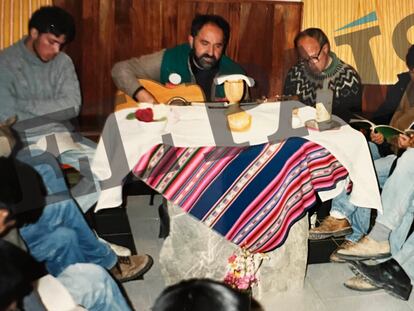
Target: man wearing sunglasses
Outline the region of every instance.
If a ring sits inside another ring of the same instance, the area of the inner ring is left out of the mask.
[[[332,113],[347,121],[351,118],[353,113],[361,111],[362,88],[360,78],[356,70],[338,58],[330,49],[330,44],[326,35],[321,29],[315,28],[308,28],[297,35],[294,41],[299,60],[289,71],[286,78],[284,88],[284,95],[291,96],[297,96],[302,103],[312,106],[316,105],[317,91],[325,85],[333,92],[332,107]]]

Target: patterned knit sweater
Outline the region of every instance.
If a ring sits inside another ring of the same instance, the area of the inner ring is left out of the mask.
[[[322,88],[324,80],[328,80],[328,88],[333,91],[333,114],[338,116],[347,121],[351,118],[353,113],[358,113],[361,111],[362,91],[361,81],[359,76],[355,69],[341,60],[332,52],[330,52],[332,61],[328,68],[319,74],[313,73],[301,62],[293,66],[289,71],[286,78],[284,88],[284,95],[297,95],[302,103],[312,106],[316,105],[316,90]]]

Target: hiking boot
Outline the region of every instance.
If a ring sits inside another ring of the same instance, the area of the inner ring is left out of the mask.
[[[344,284],[344,286],[350,289],[358,291],[373,291],[381,289],[377,287],[372,284],[361,275],[356,275],[347,280]]]
[[[356,260],[377,259],[386,258],[391,256],[390,251],[390,245],[388,241],[383,241],[379,242],[374,240],[367,236],[366,236],[359,241],[359,242],[354,245],[349,247],[346,249],[342,249],[338,250],[336,255],[341,259],[348,260]]]
[[[346,260],[339,258],[337,255],[338,250],[342,249],[346,249],[356,244],[357,243],[347,240],[346,240],[340,245],[339,245],[337,249],[331,254],[329,258],[331,262],[338,263],[342,263],[346,262]]]
[[[118,262],[114,267],[110,269],[110,271],[114,278],[121,282],[125,282],[133,280],[138,278],[146,273],[151,267],[153,263],[152,257],[148,255],[134,255],[126,257],[118,257]]]
[[[327,216],[321,223],[319,227],[313,228],[309,230],[309,240],[319,240],[331,237],[338,237],[347,235],[352,233],[352,229],[347,219],[338,219],[331,216]]]

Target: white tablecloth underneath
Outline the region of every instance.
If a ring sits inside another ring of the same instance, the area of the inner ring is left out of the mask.
[[[120,110],[108,118],[115,118],[121,137],[120,141],[111,141],[111,148],[105,149],[104,137],[110,137],[107,132],[115,130],[106,124],[101,138],[98,145],[92,167],[93,173],[101,180],[109,179],[113,174],[122,174],[120,181],[129,172],[111,172],[110,162],[119,161],[119,148],[123,148],[126,156],[128,169],[132,170],[142,155],[155,145],[164,143],[178,147],[221,146],[234,146],[240,144],[256,145],[269,142],[269,137],[278,132],[279,126],[280,107],[285,104],[300,107],[298,117],[294,117],[291,123],[294,128],[302,127],[306,120],[315,118],[315,110],[298,102],[275,102],[244,107],[252,116],[252,125],[249,131],[238,133],[231,133],[227,127],[225,109],[214,109],[201,106],[172,106],[141,104],[142,107],[153,107],[156,116],[166,116],[168,121],[147,123],[125,118],[129,114],[135,112],[135,108]],[[309,130],[303,137],[319,144],[331,152],[349,172],[349,177],[353,183],[353,189],[350,195],[351,202],[358,206],[372,208],[382,211],[381,201],[374,168],[369,151],[368,145],[363,135],[348,125],[344,125],[335,129],[322,131]],[[102,189],[97,205],[96,210],[119,206],[122,202],[122,184],[119,182],[106,189]],[[344,182],[337,189],[326,194],[320,193],[321,200],[328,200],[343,190]]]

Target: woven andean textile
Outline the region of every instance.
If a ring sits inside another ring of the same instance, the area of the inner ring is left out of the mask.
[[[319,145],[301,138],[290,138],[282,143],[274,145],[266,144],[249,147],[216,147],[182,148],[159,145],[155,146],[143,156],[133,170],[134,174],[139,177],[169,200],[239,246],[245,247],[253,252],[269,252],[282,245],[287,236],[289,229],[316,201],[316,192],[334,188],[337,182],[347,177],[348,173],[332,154]]]

